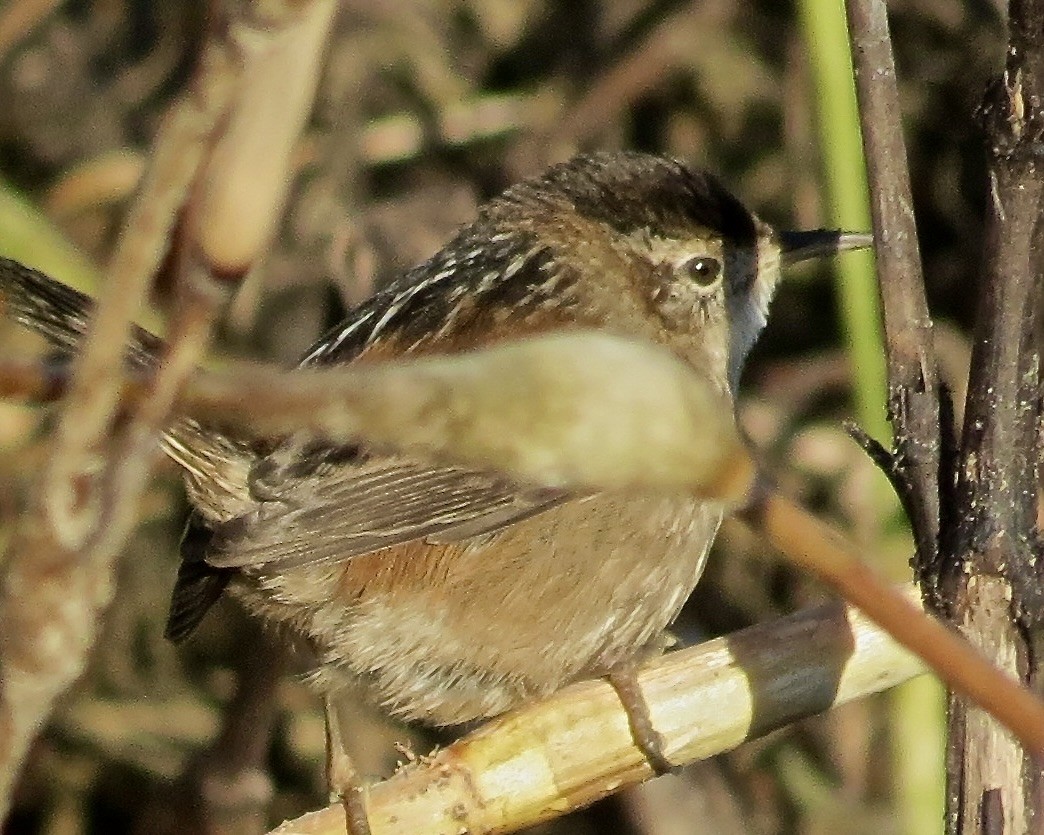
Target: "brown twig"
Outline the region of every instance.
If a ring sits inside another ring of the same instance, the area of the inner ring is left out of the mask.
[[[889,393],[888,407],[895,443],[895,463],[889,468],[892,480],[906,485],[900,492],[909,513],[917,549],[918,574],[926,593],[934,596],[934,575],[938,569],[940,433],[953,431],[939,422],[939,386],[931,322],[926,300],[917,241],[905,147],[900,124],[901,111],[884,0],[846,0],[863,140],[866,153],[888,363]]]
[[[1031,540],[1020,546],[1016,539],[1035,531],[1037,479],[1035,450],[1038,429],[1040,368],[1038,321],[1044,265],[1044,185],[1038,169],[1044,155],[1044,1],[1012,3],[1010,57],[1004,75],[987,91],[981,112],[989,146],[990,198],[982,290],[974,336],[962,442],[962,459],[957,499],[964,513],[958,539],[974,553],[995,545],[998,531],[1012,542],[1000,559],[1015,561],[999,568],[1018,588],[1019,603],[1029,623],[1044,622],[1044,595],[1041,591],[1042,571],[1033,567],[1036,549]],[[963,567],[954,564],[951,569],[958,574]]]
[[[771,489],[741,512],[741,516],[762,532],[792,562],[810,571],[837,590],[848,602],[857,606],[898,641],[915,653],[952,688],[962,693],[995,717],[1030,749],[1044,757],[1044,702],[1014,679],[1004,675],[979,651],[942,623],[902,598],[874,572],[826,525],[782,495]]]
[[[202,163],[209,136],[231,100],[237,76],[234,59],[227,49],[211,45],[204,54],[195,94],[184,99],[171,112],[160,131],[144,182],[125,224],[89,332],[76,361],[76,372],[56,430],[54,451],[42,479],[47,521],[65,547],[78,550],[97,527],[101,512],[96,463],[115,411],[119,382],[112,370],[119,367],[133,320],[145,298],[149,283],[159,264],[187,192]],[[80,483],[80,489],[69,489],[72,483]]]
[[[333,441],[350,442],[360,439],[454,463],[499,470],[524,482],[600,489],[633,488],[694,491],[728,502],[742,499],[753,478],[753,466],[720,393],[683,363],[660,347],[594,332],[569,332],[510,343],[453,357],[422,358],[365,365],[288,371],[251,363],[232,364],[221,371],[198,371],[181,387],[172,387],[168,375],[140,368],[127,373],[122,386],[124,409],[139,413],[145,438],[160,428],[175,395],[180,413],[234,430],[245,437],[275,437],[300,431]],[[63,367],[33,361],[0,360],[0,392],[51,399],[67,388]],[[161,368],[178,365],[180,380],[195,352],[169,350]],[[206,327],[203,310],[191,325],[198,332]],[[191,334],[179,343],[193,345],[199,340]]]

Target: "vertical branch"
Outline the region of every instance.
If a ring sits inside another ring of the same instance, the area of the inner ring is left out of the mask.
[[[930,594],[938,553],[940,440],[939,389],[930,318],[925,293],[915,227],[905,147],[901,132],[899,98],[884,0],[847,0],[861,127],[867,161],[888,364],[888,406],[895,446],[890,473],[908,512],[917,547],[919,575],[925,592]]]
[[[986,245],[980,303],[976,322],[964,428],[958,497],[968,513],[961,523],[962,543],[981,552],[997,541],[1022,538],[1032,545],[1036,514],[1036,432],[1039,390],[1039,359],[1036,324],[1041,297],[1041,217],[1044,183],[1038,167],[1044,159],[1040,143],[1044,140],[1044,4],[1038,0],[1014,0],[1010,16],[1010,41],[1005,72],[987,91],[980,111],[987,140],[990,194],[986,223]],[[1035,622],[1042,608],[1037,574],[1022,576],[1024,604]],[[1015,553],[1030,556],[1024,546]]]
[[[1040,359],[1036,330],[1041,301],[1044,184],[1040,170],[1044,133],[1044,1],[1012,0],[1009,13],[1009,40],[1004,73],[987,89],[980,112],[986,141],[990,197],[986,221],[986,246],[955,497],[956,525],[943,579],[951,598],[951,614],[960,629],[1014,676],[1039,687],[1044,590],[1036,522]],[[950,832],[973,832],[987,818],[999,825],[995,831],[1022,832],[1041,826],[1041,766],[979,710],[954,697],[951,702],[951,783],[948,793],[948,823]]]

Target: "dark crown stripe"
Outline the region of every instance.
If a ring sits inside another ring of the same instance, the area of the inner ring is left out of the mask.
[[[510,190],[504,197],[523,197],[526,192],[560,193],[584,216],[604,223],[625,235],[645,228],[657,235],[683,234],[694,227],[702,227],[740,244],[753,242],[758,237],[754,216],[714,177],[705,171],[690,168],[679,161],[635,152],[584,154],[551,168],[540,179],[528,181]]]

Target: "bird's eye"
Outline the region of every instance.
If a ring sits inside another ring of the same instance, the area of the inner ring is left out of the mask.
[[[709,257],[697,257],[685,262],[684,268],[688,276],[697,284],[704,287],[712,285],[718,278],[721,272],[721,263],[716,259]]]

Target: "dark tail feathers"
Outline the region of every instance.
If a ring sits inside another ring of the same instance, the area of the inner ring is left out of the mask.
[[[71,354],[77,351],[86,333],[94,303],[91,298],[37,271],[5,258],[0,258],[0,301],[7,316],[41,335],[62,352]],[[156,364],[163,342],[148,331],[135,327],[126,357],[133,367],[150,368]]]
[[[71,355],[77,352],[86,333],[94,304],[91,298],[43,274],[8,259],[0,258],[0,312],[41,335],[61,353]],[[172,599],[166,633],[173,641],[180,641],[192,631],[209,608],[222,594],[234,571],[210,567],[205,561],[205,549],[211,535],[197,514],[193,514],[182,545],[182,559]],[[233,445],[218,434],[209,435],[188,419],[178,419],[168,429],[166,451],[199,481],[211,470],[196,465],[199,461],[208,462],[237,452]],[[140,328],[133,328],[126,356],[131,368],[150,369],[158,363],[163,346],[160,339]]]

